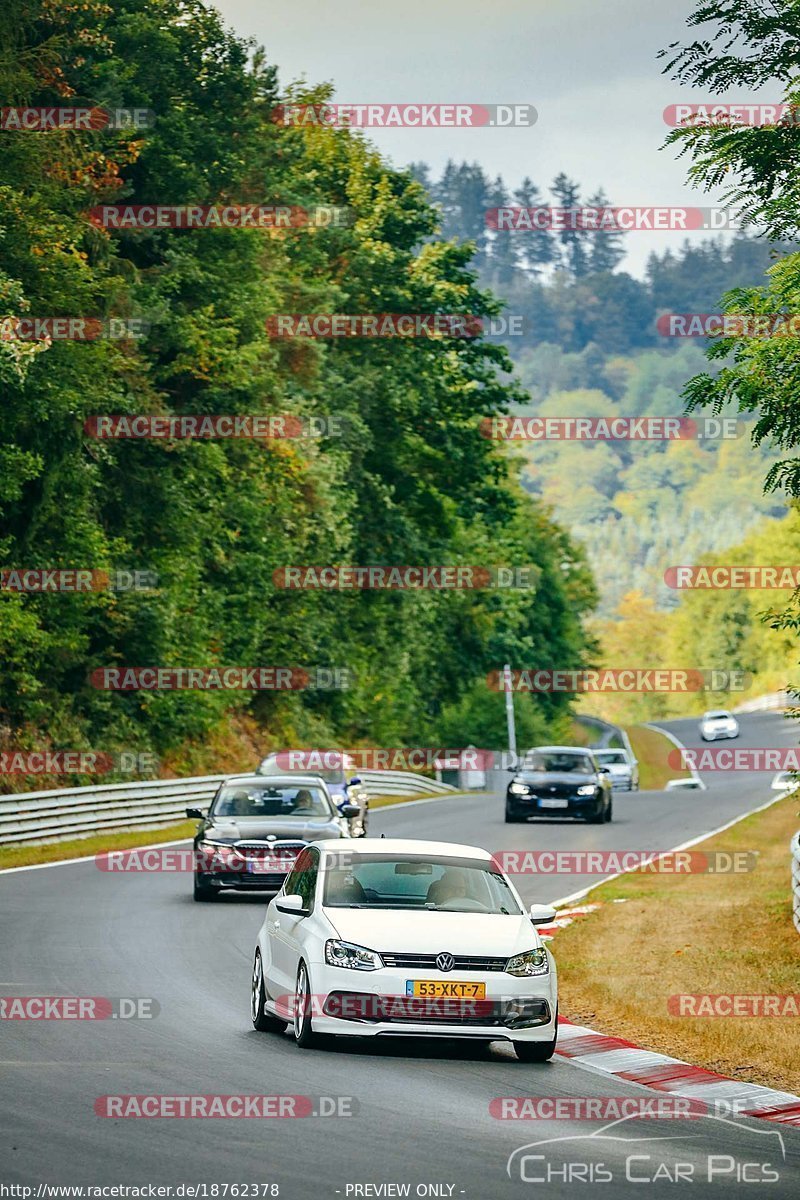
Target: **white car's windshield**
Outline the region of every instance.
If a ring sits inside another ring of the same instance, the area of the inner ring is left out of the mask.
[[[731,718],[729,713],[725,711],[712,711],[705,714],[704,720],[708,721],[717,720],[730,720]]]
[[[321,788],[308,785],[272,784],[265,780],[264,784],[241,786],[231,785],[223,789],[214,803],[211,815],[215,817],[242,817],[250,819],[267,818],[273,820],[285,817],[328,819],[332,816],[330,805]]]
[[[487,861],[453,858],[442,859],[423,855],[384,856],[360,854],[348,865],[333,864],[326,872],[324,905],[335,908],[409,909],[519,915],[521,910],[504,877]]]
[[[596,751],[595,754],[597,761],[604,765],[611,764],[627,765],[627,757],[624,751],[620,750],[610,750],[606,751]]]

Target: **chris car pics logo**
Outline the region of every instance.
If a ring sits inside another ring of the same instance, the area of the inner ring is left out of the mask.
[[[714,1183],[718,1185],[770,1184],[785,1178],[785,1147],[782,1134],[776,1130],[755,1129],[726,1117],[709,1114],[704,1121],[691,1120],[681,1132],[674,1131],[679,1118],[670,1119],[670,1133],[642,1133],[635,1117],[621,1117],[588,1134],[544,1138],[520,1146],[509,1155],[505,1170],[510,1179],[526,1184],[571,1183],[681,1184]]]

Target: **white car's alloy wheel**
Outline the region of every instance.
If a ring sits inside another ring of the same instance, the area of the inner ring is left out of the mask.
[[[263,965],[260,952],[258,949],[255,954],[251,984],[251,1017],[254,1028],[260,1032],[284,1032],[286,1028],[286,1021],[265,1012],[266,991],[264,982]]]
[[[255,1025],[259,1016],[263,1013],[263,1009],[261,1001],[261,995],[263,983],[263,969],[260,954],[256,953],[254,960],[251,988],[251,1018]]]
[[[299,968],[297,980],[293,1021],[295,1040],[300,1043],[303,1037],[306,1011],[309,1000],[309,992],[308,977],[305,964],[301,963]]]

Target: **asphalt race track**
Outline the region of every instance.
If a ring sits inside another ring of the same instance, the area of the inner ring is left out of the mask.
[[[187,874],[108,874],[90,862],[0,874],[0,994],[153,997],[161,1008],[154,1020],[0,1021],[0,1158],[6,1183],[64,1185],[274,1183],[285,1200],[421,1195],[487,1200],[509,1196],[575,1197],[593,1180],[607,1197],[638,1195],[644,1180],[652,1180],[648,1196],[715,1195],[799,1196],[800,1192],[800,1130],[752,1120],[633,1121],[597,1137],[597,1123],[498,1121],[488,1111],[493,1097],[525,1095],[553,1097],[643,1096],[647,1090],[557,1058],[548,1065],[522,1065],[508,1048],[419,1041],[339,1042],[333,1050],[300,1051],[288,1036],[254,1033],[248,1016],[249,984],[255,934],[263,915],[264,899],[232,896],[210,905],[193,904]],[[667,849],[716,828],[769,799],[770,773],[742,775],[706,774],[709,791],[616,795],[614,824],[594,827],[553,821],[506,827],[501,798],[469,797],[374,812],[370,832],[474,843],[490,849]],[[92,1105],[102,1094],[293,1094],[354,1097],[355,1116],[290,1119],[115,1119],[96,1116]],[[743,716],[740,746],[789,746],[797,742],[796,729],[778,715]],[[519,876],[520,891],[528,901],[560,898],[598,880],[596,876]],[[514,1161],[509,1177],[506,1162],[515,1150],[536,1140],[574,1138],[532,1150],[542,1158]],[[667,723],[688,745],[697,745],[696,721]],[[411,1185],[408,1193],[379,1188],[387,1184]]]

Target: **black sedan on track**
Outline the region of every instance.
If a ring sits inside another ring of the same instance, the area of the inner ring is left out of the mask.
[[[536,748],[527,752],[506,789],[505,823],[519,823],[534,817],[573,817],[597,824],[612,820],[612,784],[608,770],[596,760],[591,750],[578,747],[549,746]]]
[[[206,815],[196,808],[186,808],[187,816],[202,819],[194,841],[194,900],[209,901],[226,890],[278,892],[301,850],[312,841],[349,838],[348,822],[360,812],[356,805],[335,806],[325,783],[318,775],[237,776],[227,779],[219,788]]]

